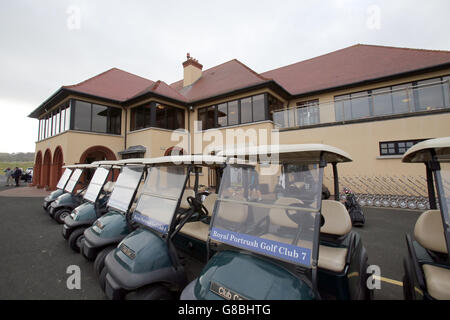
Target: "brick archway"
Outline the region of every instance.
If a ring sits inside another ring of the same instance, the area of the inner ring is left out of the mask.
[[[116,156],[114,152],[108,148],[104,146],[92,146],[84,151],[80,158],[79,163],[91,163],[95,161],[108,160],[117,160]],[[90,179],[93,171],[89,170],[85,170],[85,172],[81,178],[81,181],[84,182]],[[115,171],[114,176],[116,180],[118,174],[118,170],[114,169]],[[107,178],[110,180],[112,175]]]
[[[55,149],[53,157],[53,162],[51,166],[50,175],[50,189],[52,190],[56,189],[56,185],[63,172],[62,167],[64,164],[63,152],[61,146],[59,146]]]
[[[40,151],[38,151],[36,156],[33,171],[33,176],[32,185],[35,186],[42,187],[40,183],[41,172],[42,168],[42,152]]]
[[[185,153],[184,149],[179,147],[173,146],[165,150],[164,156],[179,155],[184,155]]]
[[[44,152],[43,162],[41,170],[40,181],[40,186],[43,187],[48,188],[50,184],[50,175],[52,160],[51,153],[50,149],[46,149],[45,154]]]

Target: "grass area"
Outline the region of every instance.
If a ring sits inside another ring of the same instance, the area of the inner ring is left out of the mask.
[[[9,168],[13,169],[16,167],[23,168],[21,169],[25,170],[29,167],[33,167],[34,163],[32,161],[30,162],[0,162],[0,174],[3,175],[4,175],[4,170],[9,167]]]

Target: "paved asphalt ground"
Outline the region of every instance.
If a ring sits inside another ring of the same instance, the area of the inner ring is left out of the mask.
[[[77,299],[104,299],[104,295],[100,288],[95,277],[92,263],[87,261],[79,254],[73,252],[61,235],[62,226],[53,221],[43,210],[41,206],[43,198],[20,198],[0,197],[0,299],[62,299],[66,300]],[[369,256],[369,263],[380,266],[382,280],[381,289],[375,291],[375,299],[403,299],[402,287],[391,283],[389,279],[401,281],[403,272],[402,267],[402,260],[406,253],[404,234],[413,232],[414,224],[420,212],[400,210],[369,208],[365,208],[366,224],[363,228],[355,228],[361,235]],[[70,265],[78,265],[81,270],[81,290],[69,290],[65,284],[69,276],[66,271]],[[6,189],[1,183],[0,191]]]

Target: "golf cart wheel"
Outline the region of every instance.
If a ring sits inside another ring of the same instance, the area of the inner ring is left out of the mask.
[[[169,289],[163,285],[159,284],[154,284],[156,285],[151,285],[140,288],[135,291],[129,292],[124,299],[129,300],[171,300],[174,298],[173,295]]]
[[[106,280],[107,268],[105,267],[104,266],[100,273],[99,278],[99,283],[102,290],[105,291],[106,284]]]
[[[99,252],[96,257],[94,263],[94,269],[98,277],[99,275],[99,278],[102,271],[104,268],[105,259],[108,254],[113,250],[115,249],[115,246],[108,246]]]
[[[80,229],[75,229],[71,234],[68,240],[69,245],[71,249],[78,253],[80,253],[82,243],[84,240],[84,233],[85,229],[83,228],[78,228]]]
[[[53,214],[53,218],[60,224],[64,224],[64,221],[65,217],[69,216],[71,212],[71,210],[66,208],[64,208],[57,211]]]

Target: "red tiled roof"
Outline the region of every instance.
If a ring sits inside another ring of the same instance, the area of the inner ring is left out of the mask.
[[[197,101],[254,85],[261,84],[270,80],[260,75],[236,59],[227,62],[203,71],[201,77],[191,85],[183,88],[183,79],[170,85],[170,86],[184,96],[189,101]]]
[[[134,96],[139,92],[155,84],[155,82],[116,68],[111,69],[77,84],[68,86],[64,86],[61,88],[84,93],[122,102],[127,100]]]
[[[138,92],[133,98],[138,97],[151,92],[170,98],[184,102],[187,102],[187,99],[177,91],[170,86],[166,83],[163,81],[159,80],[153,84],[142,91]]]
[[[312,92],[390,76],[407,72],[435,66],[446,63],[450,63],[450,51],[442,51],[404,48],[390,47],[358,44],[340,50],[263,73],[261,75],[268,78],[272,78],[289,92],[294,95]]]

